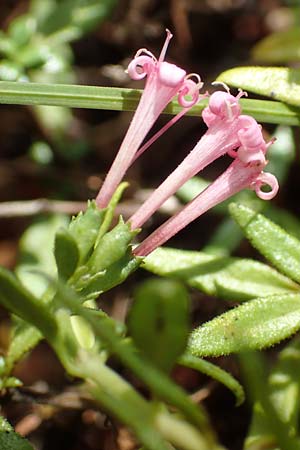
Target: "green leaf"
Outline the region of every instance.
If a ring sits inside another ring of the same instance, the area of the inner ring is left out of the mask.
[[[217,81],[221,81],[232,86],[246,90],[261,95],[271,97],[272,99],[282,101],[294,106],[300,106],[300,69],[294,69],[282,67],[240,67],[228,70],[222,73],[218,76]]]
[[[266,209],[263,210],[267,218],[270,219],[283,229],[289,234],[300,240],[300,220],[295,216],[288,211],[277,207],[273,203],[269,203]]]
[[[94,236],[93,243],[96,239],[96,245],[93,249],[91,255],[85,265],[79,267],[69,281],[74,290],[80,293],[81,299],[83,301],[96,298],[103,292],[117,285],[126,279],[140,264],[142,258],[137,258],[132,254],[131,247],[132,238],[137,234],[136,229],[133,233],[120,217],[119,223],[110,231],[105,234],[98,240],[98,236]],[[101,229],[97,231],[102,235]],[[105,224],[105,218],[102,223]],[[94,234],[96,235],[96,229]]]
[[[202,357],[207,356],[216,356],[245,351],[260,349],[271,346],[292,335],[300,329],[300,294],[287,294],[255,299],[245,303],[217,317],[201,326],[192,332],[188,345],[188,351],[194,355]]]
[[[266,360],[261,352],[246,352],[239,356],[247,386],[248,395],[254,404],[254,419],[250,431],[250,435],[246,440],[244,449],[251,450],[265,449],[276,450],[284,449],[285,450],[298,450],[300,447],[300,439],[292,433],[290,428],[286,423],[282,421],[271,401],[269,396],[268,375]]]
[[[69,42],[79,38],[86,32],[93,28],[108,16],[112,12],[113,8],[116,4],[116,0],[66,0],[53,4],[53,8],[49,10],[48,15],[44,21],[40,26],[40,29],[43,34],[48,35],[52,42],[58,43],[65,42]]]
[[[42,278],[34,272],[41,271],[55,278],[57,269],[53,252],[55,234],[58,229],[68,224],[68,217],[60,215],[52,215],[36,222],[27,229],[20,240],[20,259],[16,271],[18,277],[27,288],[34,294],[39,297],[45,294],[48,284],[46,280]]]
[[[285,425],[287,432],[289,436],[296,436],[298,432],[299,406],[300,386],[299,380],[300,376],[299,364],[300,360],[300,351],[299,338],[297,337],[282,350],[279,354],[278,361],[268,377],[268,384],[265,388],[265,392],[267,393],[269,400],[281,422]],[[278,448],[274,434],[267,420],[265,412],[260,404],[257,403],[254,407],[252,421],[247,439],[245,443],[245,449],[252,450],[259,445],[262,449],[265,442],[273,442],[273,448]]]
[[[300,38],[300,32],[299,27],[295,27],[288,30],[273,33],[262,40],[252,49],[252,56],[257,61],[266,64],[270,64],[287,63],[300,60],[300,50],[299,46]]]
[[[49,336],[55,334],[56,327],[56,323],[48,307],[27,290],[13,274],[0,266],[0,302],[7,310],[33,325],[42,328],[45,333]]]
[[[159,248],[145,258],[142,267],[156,275],[165,276],[180,280],[185,282],[189,285],[211,295],[224,297],[233,300],[241,301],[257,297],[257,292],[261,296],[267,296],[278,293],[280,294],[298,291],[298,286],[290,280],[268,266],[256,261],[244,259],[218,256],[192,251],[167,248]]]
[[[18,320],[16,325],[13,330],[13,333],[11,337],[11,341],[9,346],[5,360],[6,364],[6,368],[5,373],[8,374],[11,372],[15,364],[30,350],[37,344],[42,337],[40,331],[36,328],[27,323],[22,320]]]
[[[295,435],[298,430],[299,407],[300,393],[300,345],[299,338],[296,338],[279,353],[278,360],[269,377],[270,399],[278,415],[283,422],[289,425],[291,435]]]
[[[105,215],[105,210],[99,210],[95,202],[89,202],[87,208],[85,212],[80,212],[77,216],[73,218],[69,226],[69,231],[75,240],[78,246],[80,254],[80,262],[82,263],[86,261],[92,251]]]
[[[77,108],[89,108],[111,110],[134,111],[138,104],[142,91],[123,88],[100,87],[92,86],[84,86],[68,84],[60,84],[0,81],[0,104],[39,105],[61,106]],[[243,113],[251,115],[259,121],[269,123],[273,123],[291,125],[300,125],[300,109],[286,105],[280,102],[246,99],[242,99],[241,102]],[[203,100],[189,111],[186,115],[199,116],[207,104],[207,100]],[[182,109],[175,99],[167,107],[164,112],[168,114],[176,114]]]
[[[132,240],[137,233],[137,231],[131,231],[130,226],[124,223],[123,219],[120,217],[119,223],[109,232],[102,237],[97,244],[87,264],[88,270],[91,274],[103,271],[116,262],[125,255]]]
[[[55,236],[54,252],[55,256],[58,274],[63,280],[68,280],[72,275],[76,269],[79,259],[79,250],[76,242],[72,235],[68,230],[64,228],[60,228],[57,232]]]
[[[290,235],[278,226],[262,215],[245,206],[237,204],[230,204],[230,213],[243,230],[243,231],[254,247],[258,250],[280,271],[295,281],[300,282],[300,242],[294,237]]]
[[[3,450],[33,450],[33,448],[28,441],[13,431],[0,431],[0,448]]]
[[[91,276],[88,274],[83,275],[83,279],[76,280],[73,284],[74,289],[79,292],[82,300],[83,301],[95,299],[101,294],[120,284],[127,279],[127,277],[137,269],[141,263],[141,258],[134,257],[130,248],[121,258],[104,270]]]
[[[15,18],[10,24],[8,28],[8,36],[18,47],[25,46],[29,42],[33,35],[36,31],[36,21],[34,17],[28,14],[24,14]]]
[[[96,245],[100,242],[99,241],[102,237],[108,230],[112,222],[116,207],[119,202],[124,191],[128,186],[129,184],[126,182],[122,182],[117,188],[112,197],[106,209],[105,215],[104,219],[97,236]]]
[[[245,395],[243,387],[240,384],[233,376],[224,370],[214,364],[200,358],[194,356],[188,353],[186,353],[179,358],[178,363],[184,366],[198,371],[214,379],[223,384],[232,391],[236,398],[236,405],[238,406],[243,403],[245,399]]]
[[[188,326],[188,293],[182,284],[176,281],[159,279],[150,279],[139,286],[136,290],[134,296],[134,303],[129,316],[129,328],[133,339],[136,345],[147,358],[155,365],[159,368],[167,372],[171,370],[177,359],[183,352],[186,346],[189,327]]]

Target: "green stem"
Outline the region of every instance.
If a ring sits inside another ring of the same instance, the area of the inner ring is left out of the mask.
[[[106,343],[110,352],[116,354],[122,363],[126,366],[144,382],[152,391],[155,395],[178,408],[192,423],[201,429],[213,450],[214,446],[215,438],[205,414],[201,409],[190,401],[182,389],[170,381],[166,375],[150,364],[135,352],[134,348],[129,341],[121,340],[114,332],[105,318],[101,318],[95,312],[81,307],[79,304],[76,308],[76,312],[85,318],[91,325],[94,331],[102,341]]]
[[[97,383],[97,387],[92,387],[92,393],[95,399],[106,409],[121,421],[130,427],[149,450],[169,450],[169,445],[160,437],[162,436],[175,445],[187,450],[212,450],[212,448],[198,431],[194,427],[166,411],[160,411],[155,404],[150,404],[143,399],[127,382],[105,365],[97,363],[96,365],[94,360],[90,359],[81,365],[85,380],[89,375],[93,381]]]
[[[243,402],[245,398],[245,394],[243,389],[239,382],[234,378],[227,372],[223,370],[219,367],[205,360],[186,353],[179,358],[178,363],[184,366],[197,370],[214,379],[222,383],[232,391],[236,397],[236,402],[238,406]]]
[[[132,89],[90,86],[55,84],[47,84],[24,82],[12,82],[0,81],[0,104],[37,105],[45,105],[60,106],[76,108],[89,108],[111,110],[134,111],[140,99],[141,91]],[[300,109],[298,108],[289,106],[283,103],[273,101],[242,99],[241,104],[243,109],[243,113],[253,115],[257,120],[269,123],[277,123],[291,125],[300,125]],[[206,105],[208,100],[202,100],[199,104],[192,108],[187,114],[192,115],[199,116]],[[178,104],[176,99],[166,107],[165,113],[172,114],[176,114],[182,109]]]
[[[171,430],[176,429],[178,420],[167,411],[162,414],[155,404],[147,402],[130,384],[105,364],[98,353],[80,348],[72,331],[69,321],[69,314],[65,309],[59,309],[56,314],[58,325],[59,333],[50,341],[65,368],[69,374],[84,380],[90,385],[93,397],[109,412],[133,430],[136,435],[148,450],[169,450],[169,446],[164,439],[170,440],[176,444],[180,441],[178,435]],[[185,438],[185,444],[180,446],[186,450],[213,450],[210,444],[205,445],[205,438],[193,427],[184,421],[180,421],[180,425],[186,436],[192,431],[191,439]],[[166,424],[163,428],[161,423]]]

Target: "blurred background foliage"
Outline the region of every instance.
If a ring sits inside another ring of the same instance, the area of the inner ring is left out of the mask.
[[[207,89],[212,90],[210,84],[219,76],[229,84],[247,89],[251,98],[260,98],[259,82],[245,69],[250,66],[282,66],[299,73],[300,50],[299,39],[300,8],[297,0],[168,0],[4,0],[0,6],[0,80],[129,87],[141,87],[129,80],[123,70],[137,49],[145,47],[157,54],[164,39],[166,26],[175,34],[169,50],[168,59],[186,67],[188,71],[200,73]],[[80,210],[87,199],[94,197],[125,133],[132,113],[38,106],[28,107],[0,105],[0,264],[9,268],[16,267],[20,277],[29,266],[48,267],[54,264],[47,251],[53,244],[54,232],[60,224],[67,221],[66,215]],[[43,342],[15,369],[15,375],[24,382],[24,388],[3,395],[3,410],[19,432],[30,437],[35,446],[44,449],[97,450],[101,441],[104,450],[136,448],[129,432],[116,422],[107,427],[105,416],[91,407],[88,400],[78,396],[50,349]],[[270,405],[263,393],[268,390],[282,402],[276,386],[276,378],[267,375],[253,394],[253,402],[259,398],[264,407],[258,406],[245,444],[245,438],[250,421],[250,407],[244,404],[237,410],[234,398],[228,390],[206,376],[182,366],[173,368],[172,377],[198,400],[205,402],[222,443],[232,450],[270,448],[275,445],[266,430],[275,426],[269,423],[262,429],[261,424]],[[300,231],[298,194],[299,190],[299,128],[268,125],[263,128],[267,138],[276,135],[277,141],[270,151],[270,171],[275,173],[280,182],[280,194],[272,204],[265,204],[248,191],[240,194],[236,200],[263,213],[299,239]],[[206,129],[199,117],[188,117],[155,144],[151,150],[132,167],[127,176],[130,186],[117,210],[127,218],[149,193],[187,153]],[[191,225],[172,240],[170,246],[203,251],[213,257],[235,256],[265,260],[243,237],[243,233],[227,212],[225,203]],[[298,421],[294,399],[299,395],[298,366],[290,355],[300,344],[293,340],[278,356],[275,350],[267,351],[265,359],[242,360],[241,364],[249,373],[249,360],[264,373],[276,362],[275,371],[288,377],[295,394],[290,396],[288,420],[292,435]],[[238,294],[231,292],[226,297],[221,290],[205,288],[202,280],[186,281],[191,287],[191,323],[196,326],[228,309],[228,299],[233,306]],[[203,177],[197,177],[185,185],[144,228],[140,238],[146,235],[199,191],[225,167],[228,162],[225,158],[205,170]],[[101,297],[101,306],[115,318],[124,322],[135,282],[149,283],[146,271],[139,271],[124,284]],[[1,314],[0,343],[3,351],[8,347],[9,321],[4,310]],[[218,364],[240,378],[240,370],[236,359],[221,356]],[[134,294],[138,298],[157,286],[156,282],[145,284]],[[29,282],[37,292],[45,289],[40,280],[31,278]],[[143,330],[133,325],[132,333],[136,335],[137,342],[144,341]],[[239,66],[244,70],[236,82],[230,69]],[[122,367],[123,375],[140,388],[139,382]],[[184,298],[187,293],[179,283],[175,287]],[[166,120],[163,116],[157,124],[157,129]],[[300,76],[293,81],[298,89]],[[168,304],[163,296],[157,300]],[[252,298],[249,290],[244,299]],[[166,358],[166,371],[171,369]],[[169,344],[161,347],[162,354]],[[251,392],[251,375],[248,380]]]

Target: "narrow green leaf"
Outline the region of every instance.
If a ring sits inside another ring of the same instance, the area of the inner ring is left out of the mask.
[[[218,256],[192,251],[167,248],[159,248],[145,258],[142,267],[156,275],[165,276],[184,281],[189,285],[211,295],[224,297],[233,300],[239,301],[246,300],[257,297],[257,292],[261,296],[267,296],[278,293],[280,294],[298,291],[298,285],[268,266],[256,261],[244,259]]]
[[[300,30],[298,26],[290,29],[274,33],[271,34],[256,44],[252,50],[252,55],[255,60],[264,64],[283,64],[300,60],[300,50],[299,46],[300,38]]]
[[[56,84],[0,81],[0,104],[39,105],[62,106],[76,108],[86,108],[110,110],[135,111],[141,95],[141,91],[132,89],[75,85],[67,84]],[[243,113],[251,115],[261,122],[291,125],[300,125],[300,109],[278,102],[246,99],[242,99],[241,102]],[[199,116],[204,108],[207,104],[207,100],[203,100],[189,111],[187,115]],[[176,99],[166,107],[165,113],[172,114],[177,114],[181,109]]]
[[[74,238],[70,232],[65,228],[60,228],[57,232],[55,236],[54,252],[57,266],[58,274],[63,280],[68,280],[72,275],[76,269],[77,265],[79,261],[79,251],[78,246]]]
[[[223,384],[232,391],[236,398],[236,405],[238,406],[243,403],[245,399],[245,395],[244,390],[240,383],[230,374],[216,365],[209,362],[200,358],[194,356],[188,353],[186,353],[179,358],[178,363],[186,367],[188,367],[198,371],[214,379]]]
[[[150,279],[140,285],[135,292],[133,306],[130,312],[129,319],[129,327],[133,340],[144,356],[148,358],[151,362],[159,368],[167,372],[171,370],[177,359],[183,352],[186,346],[189,328],[188,323],[188,294],[184,286],[180,283],[176,281],[161,279]]]
[[[254,247],[258,250],[280,271],[295,281],[300,282],[300,242],[294,237],[290,235],[278,226],[262,215],[245,206],[237,204],[230,204],[230,213],[243,230],[243,231]]]
[[[207,356],[216,356],[245,351],[260,349],[271,346],[294,334],[300,327],[300,294],[287,294],[255,299],[245,303],[217,317],[201,326],[192,332],[188,345],[188,350],[194,355],[202,357]]]
[[[282,67],[257,67],[240,67],[228,70],[222,73],[218,76],[217,81],[221,81],[232,86],[261,95],[271,97],[272,99],[282,101],[294,106],[300,106],[300,69],[294,69]]]

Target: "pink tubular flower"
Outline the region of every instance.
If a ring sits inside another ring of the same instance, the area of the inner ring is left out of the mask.
[[[237,153],[233,151],[240,145],[243,133],[247,133],[248,127],[252,124],[250,120],[247,123],[246,116],[240,116],[241,110],[239,104],[239,99],[244,93],[240,92],[237,97],[232,96],[229,92],[223,92],[217,91],[211,95],[208,107],[204,109],[202,115],[208,129],[193,149],[183,161],[150,196],[129,220],[133,229],[141,227],[167,199],[177,191],[184,183],[218,158],[227,153],[231,156],[235,157]]]
[[[147,77],[146,85],[131,123],[117,155],[108,173],[101,189],[96,199],[97,205],[101,208],[106,207],[112,195],[129,167],[135,158],[137,152],[147,134],[158,117],[174,96],[178,94],[178,102],[186,111],[196,104],[199,98],[199,89],[203,86],[198,75],[187,75],[185,71],[175,65],[164,61],[165,54],[172,35],[167,29],[167,37],[158,61],[147,49],[140,49],[128,67],[128,73],[132,79],[137,80]],[[190,77],[197,77],[197,83],[195,83]],[[173,117],[172,124],[176,121]],[[179,117],[184,114],[179,113]]]
[[[263,170],[267,163],[265,156],[265,152],[270,144],[266,144],[261,134],[261,129],[254,119],[248,116],[240,116],[238,119],[243,126],[239,132],[241,145],[235,154],[235,159],[230,165],[225,172],[221,175],[201,193],[181,210],[158,228],[134,250],[134,255],[146,256],[169,239],[186,226],[211,208],[247,187],[253,189],[260,198],[266,200],[272,199],[277,193],[279,187],[276,177],[269,173],[264,173]],[[269,185],[271,191],[265,192],[260,189],[264,185]]]

